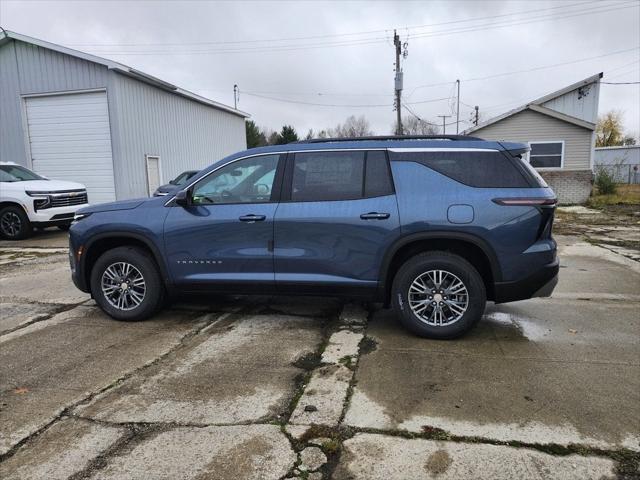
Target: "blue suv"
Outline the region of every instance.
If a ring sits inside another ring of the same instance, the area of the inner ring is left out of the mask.
[[[327,295],[366,299],[392,305],[403,324],[416,334],[434,338],[453,338],[467,331],[481,318],[487,300],[499,303],[550,295],[557,282],[559,263],[551,233],[556,200],[555,194],[523,158],[529,146],[461,136],[436,137],[374,137],[355,139],[323,139],[252,149],[229,156],[200,172],[180,190],[167,196],[96,205],[80,210],[70,231],[70,256],[73,281],[79,289],[90,294],[107,314],[119,320],[141,320],[157,312],[168,298],[196,293]]]

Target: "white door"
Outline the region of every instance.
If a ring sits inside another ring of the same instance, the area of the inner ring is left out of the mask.
[[[155,190],[161,185],[160,158],[157,156],[146,155],[147,181],[148,179],[148,194],[152,195]]]
[[[26,107],[29,139],[32,159],[32,167],[35,172],[53,179],[73,181],[84,184],[87,188],[89,202],[93,204],[115,200],[115,192],[109,119],[106,92],[92,92],[31,97],[26,98]]]

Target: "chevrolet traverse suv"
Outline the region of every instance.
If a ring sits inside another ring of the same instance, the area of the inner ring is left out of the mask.
[[[435,338],[453,338],[467,331],[481,318],[487,300],[499,303],[550,295],[557,282],[559,264],[551,232],[556,201],[555,194],[522,157],[529,146],[461,136],[434,137],[374,137],[354,139],[323,139],[252,149],[229,156],[198,173],[183,188],[167,196],[97,205],[80,210],[70,231],[70,257],[73,281],[80,290],[90,293],[105,313],[119,320],[141,320],[162,308],[165,298],[188,293],[283,294],[339,296],[377,301],[392,305],[402,323],[415,334]]]

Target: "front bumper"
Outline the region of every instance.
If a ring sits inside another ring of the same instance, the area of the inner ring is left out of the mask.
[[[73,220],[75,212],[80,209],[89,206],[88,202],[83,204],[60,207],[48,208],[34,211],[32,207],[27,210],[30,222],[37,227],[42,227],[62,225],[69,225]]]
[[[499,282],[495,284],[495,303],[503,303],[529,299],[535,297],[546,297],[550,296],[558,282],[559,264],[559,259],[556,257],[553,262],[546,265],[526,278],[512,282]]]

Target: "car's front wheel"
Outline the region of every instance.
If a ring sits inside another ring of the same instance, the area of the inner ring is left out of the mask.
[[[10,240],[19,240],[24,239],[30,236],[33,230],[28,217],[22,208],[15,206],[8,206],[0,210],[0,237]]]
[[[478,271],[467,261],[461,257],[447,252],[428,252],[414,256],[402,265],[394,278],[392,297],[393,306],[403,325],[418,335],[431,338],[446,339],[458,337],[473,327],[483,314],[486,301],[486,293],[484,283]]]
[[[101,255],[93,266],[91,273],[91,290],[93,297],[103,311],[115,319],[125,321],[137,321],[146,319],[155,313],[161,308],[164,298],[164,287],[155,261],[145,250],[135,247],[128,247],[124,246],[110,250]]]

